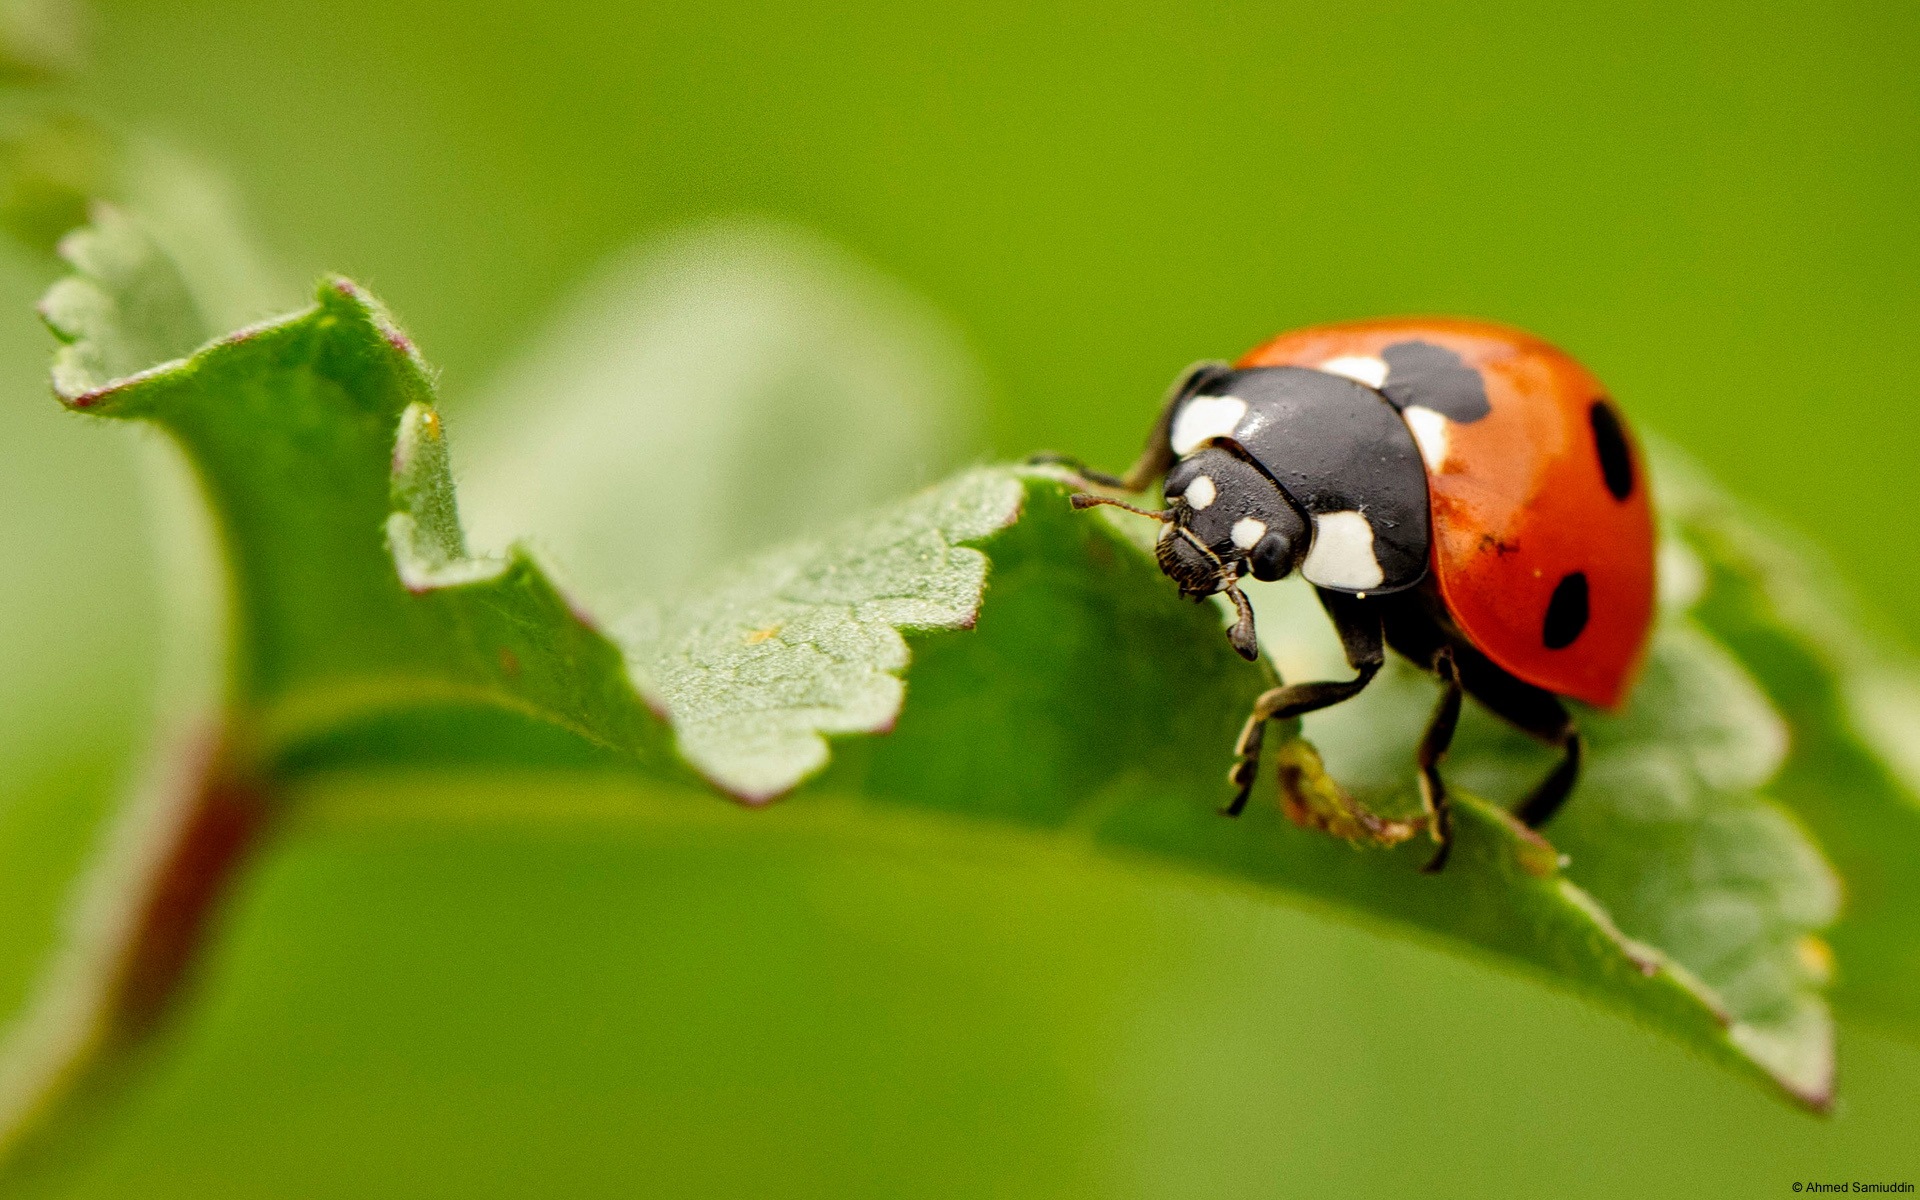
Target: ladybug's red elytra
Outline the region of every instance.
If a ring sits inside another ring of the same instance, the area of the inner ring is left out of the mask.
[[[1523,732],[1562,751],[1561,761],[1514,810],[1536,828],[1560,809],[1578,777],[1583,743],[1561,697],[1611,709],[1622,703],[1644,651],[1654,610],[1654,527],[1641,455],[1620,412],[1594,377],[1564,352],[1524,332],[1487,322],[1438,318],[1392,318],[1313,327],[1275,337],[1233,363],[1197,363],[1178,379],[1143,454],[1123,478],[1079,469],[1091,481],[1138,494],[1161,480],[1166,507],[1149,512],[1101,495],[1077,494],[1075,507],[1112,504],[1162,520],[1158,563],[1189,598],[1225,593],[1238,611],[1228,639],[1244,658],[1258,657],[1251,610],[1239,586],[1244,576],[1273,581],[1296,571],[1312,584],[1339,634],[1356,678],[1278,686],[1259,697],[1236,746],[1231,815],[1243,810],[1255,779],[1266,724],[1323,708],[1357,695],[1382,667],[1386,645],[1439,677],[1445,689],[1416,756],[1422,794],[1438,848],[1426,869],[1442,868],[1452,840],[1446,793],[1438,766],[1452,738],[1463,692]]]

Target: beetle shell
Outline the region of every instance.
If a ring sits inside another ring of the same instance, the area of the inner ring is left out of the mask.
[[[1566,353],[1530,335],[1493,323],[1443,318],[1398,318],[1321,326],[1284,334],[1247,353],[1235,367],[1307,367],[1353,379],[1383,393],[1400,411],[1424,463],[1431,516],[1432,585],[1457,631],[1506,671],[1541,688],[1609,708],[1621,703],[1645,647],[1654,608],[1654,525],[1642,457],[1629,429],[1597,380]]]

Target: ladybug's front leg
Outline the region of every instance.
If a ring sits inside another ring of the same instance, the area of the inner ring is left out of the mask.
[[[1337,704],[1361,692],[1384,664],[1384,634],[1379,609],[1350,595],[1319,589],[1318,595],[1341,638],[1345,655],[1357,674],[1350,681],[1320,681],[1276,687],[1258,697],[1236,744],[1236,761],[1228,776],[1236,791],[1233,801],[1223,810],[1224,815],[1239,816],[1248,803],[1258,771],[1267,723],[1290,719]]]

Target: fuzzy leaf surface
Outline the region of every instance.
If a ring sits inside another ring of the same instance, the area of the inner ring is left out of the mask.
[[[963,629],[974,625],[988,573],[988,556],[967,546],[1010,524],[1019,514],[1023,488],[1007,471],[983,468],[852,524],[819,543],[799,545],[759,559],[694,603],[647,609],[625,623],[621,632],[638,677],[672,715],[681,752],[723,789],[760,803],[789,790],[828,762],[827,734],[885,732],[901,711],[909,650],[900,630]]]

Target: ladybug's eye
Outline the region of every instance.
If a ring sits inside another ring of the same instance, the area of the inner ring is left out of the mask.
[[[1290,572],[1293,566],[1293,546],[1290,539],[1280,533],[1268,533],[1253,546],[1249,554],[1249,558],[1255,578],[1264,581],[1278,580]]]

